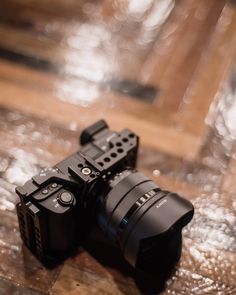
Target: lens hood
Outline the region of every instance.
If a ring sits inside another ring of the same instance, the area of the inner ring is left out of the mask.
[[[135,267],[140,268],[144,268],[144,265],[149,264],[147,268],[151,269],[151,263],[158,264],[156,263],[163,264],[160,260],[174,260],[178,260],[181,246],[181,232],[183,227],[190,222],[194,213],[193,205],[187,200],[174,193],[168,193],[160,198],[161,192],[158,192],[154,197],[138,210],[124,231],[122,239],[122,247],[126,260]]]

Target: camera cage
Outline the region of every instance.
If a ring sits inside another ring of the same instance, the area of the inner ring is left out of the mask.
[[[131,168],[134,168],[136,161],[139,139],[137,135],[127,129],[119,132],[115,138],[110,138],[111,142],[112,148],[104,152],[102,156],[95,160],[91,157],[80,151],[69,157],[48,170],[40,172],[38,175],[34,176],[22,186],[16,187],[16,192],[23,202],[27,202],[32,195],[38,192],[38,190],[50,183],[55,182],[68,186],[78,186],[82,184],[89,184],[96,181],[100,177],[107,174],[113,166],[119,164],[125,157],[126,159],[128,153],[132,151],[135,155],[133,161],[129,163]],[[100,120],[91,126],[85,129],[81,134],[80,139],[80,143],[82,147],[94,141],[96,134],[109,128],[104,120]],[[62,173],[56,166],[61,163],[65,163],[63,165],[68,167],[68,174]],[[119,147],[119,139],[122,138],[123,140],[122,148]],[[75,163],[71,159],[68,166],[66,161],[73,156]],[[90,169],[90,173],[83,173],[84,168]]]

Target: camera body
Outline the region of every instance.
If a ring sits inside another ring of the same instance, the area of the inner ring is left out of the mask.
[[[15,189],[21,200],[17,205],[17,211],[20,231],[22,239],[31,251],[43,262],[59,260],[65,257],[75,249],[80,239],[80,235],[89,219],[96,219],[98,224],[122,251],[126,259],[135,267],[148,266],[150,260],[163,258],[163,251],[168,253],[166,257],[170,257],[169,250],[179,251],[181,238],[181,228],[191,220],[193,213],[193,207],[191,203],[177,195],[160,189],[156,184],[135,169],[139,143],[139,137],[128,129],[118,132],[111,131],[103,119],[82,131],[80,139],[81,149],[51,168],[45,169],[21,186]]]
[[[104,185],[110,175],[122,170],[124,166],[135,167],[138,147],[138,137],[128,130],[125,130],[120,133],[112,132],[108,127],[104,121],[99,121],[81,134],[81,143],[82,149],[56,165],[52,168],[46,169],[40,172],[40,174],[32,178],[21,187],[17,187],[16,191],[19,196],[21,201],[17,205],[17,210],[21,236],[26,245],[42,260],[47,260],[54,256],[62,255],[75,246],[78,239],[79,226],[78,222],[84,214],[83,213],[89,206],[93,207],[97,205],[90,203],[94,201],[92,196],[100,190]],[[87,210],[94,211],[92,207]],[[91,193],[92,188],[96,189]]]

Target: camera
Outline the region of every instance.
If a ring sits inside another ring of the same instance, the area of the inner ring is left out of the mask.
[[[134,267],[139,269],[148,270],[151,264],[161,264],[164,260],[171,263],[174,257],[180,257],[181,247],[182,228],[192,219],[194,212],[193,205],[187,200],[174,193],[163,190],[151,180],[136,169],[137,156],[139,144],[139,137],[133,132],[128,129],[119,132],[111,131],[104,120],[100,120],[83,131],[80,137],[81,149],[51,168],[42,170],[39,174],[33,177],[22,186],[16,188],[16,192],[20,198],[20,202],[16,205],[20,232],[22,239],[29,249],[43,262],[61,260],[69,255],[81,241],[84,233],[89,230],[88,223],[97,224],[111,241],[120,248],[126,260]]]

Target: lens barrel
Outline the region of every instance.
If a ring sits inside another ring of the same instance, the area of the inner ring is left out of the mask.
[[[118,174],[110,181],[110,189],[107,195],[103,199],[99,212],[98,222],[108,236],[114,240],[121,249],[127,261],[133,266],[145,270],[153,268],[157,268],[157,264],[163,265],[163,262],[170,263],[174,262],[179,259],[181,250],[181,230],[192,218],[194,212],[194,208],[190,202],[176,194],[161,190],[155,183],[138,171],[126,170]]]

